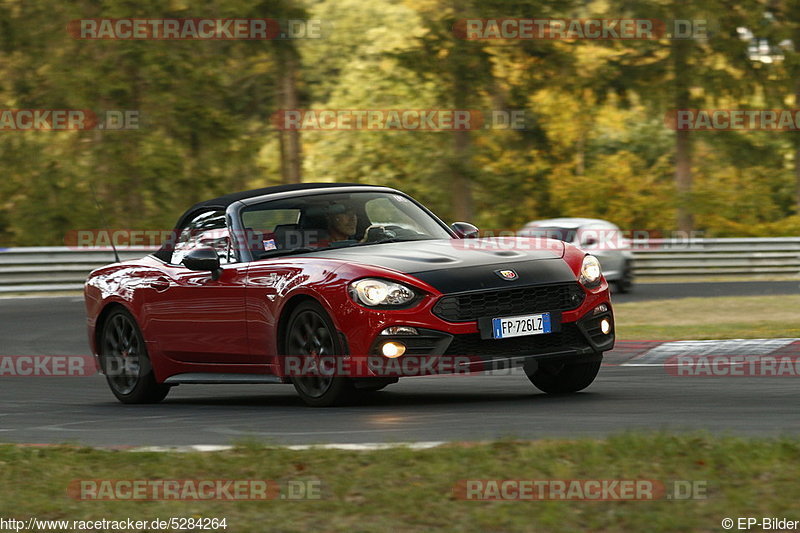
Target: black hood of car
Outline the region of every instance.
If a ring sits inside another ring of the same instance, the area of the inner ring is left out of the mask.
[[[484,289],[511,288],[516,286],[575,281],[575,275],[563,260],[564,244],[558,241],[548,242],[550,248],[536,247],[529,239],[497,238],[468,240],[447,239],[404,242],[369,245],[315,252],[308,255],[388,268],[411,275],[431,285],[443,293],[450,293]],[[517,277],[509,281],[499,274],[498,270],[513,270]]]

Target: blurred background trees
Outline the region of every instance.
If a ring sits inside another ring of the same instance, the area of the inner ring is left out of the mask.
[[[129,109],[140,111],[140,129],[124,131],[0,132],[0,246],[62,244],[66,230],[101,226],[89,189],[96,188],[111,227],[169,229],[181,211],[198,200],[232,191],[296,181],[343,181],[391,185],[410,192],[448,221],[466,219],[488,229],[516,229],[531,219],[555,216],[597,216],[629,229],[698,230],[709,236],[797,235],[800,229],[800,132],[675,132],[664,122],[667,111],[678,108],[800,108],[800,12],[795,2],[779,0],[357,0],[203,0],[199,2],[140,0],[0,0],[0,109]],[[157,41],[75,40],[65,30],[70,19],[96,18],[239,17],[322,20],[322,38],[267,41]],[[277,110],[290,109],[434,109],[525,110],[525,129],[452,132],[384,131],[281,131],[270,119]],[[452,31],[459,18],[507,18],[707,19],[709,36],[680,40],[463,40]]]

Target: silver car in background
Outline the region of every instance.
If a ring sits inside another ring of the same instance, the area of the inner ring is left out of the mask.
[[[633,259],[630,249],[630,241],[624,237],[619,227],[605,220],[586,218],[555,218],[549,219],[528,222],[517,234],[521,236],[544,237],[558,239],[575,245],[597,257],[600,262],[603,273],[616,292],[623,293],[630,291],[633,285]]]

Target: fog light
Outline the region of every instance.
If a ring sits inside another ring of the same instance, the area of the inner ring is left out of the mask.
[[[405,353],[406,349],[405,345],[399,342],[391,341],[383,344],[381,350],[383,355],[388,358],[394,358],[402,356]]]
[[[601,330],[603,334],[607,334],[609,333],[611,329],[611,325],[609,320],[605,318],[601,320],[600,325]]]
[[[385,329],[381,331],[380,335],[417,335],[418,333],[417,329],[413,327],[405,326],[393,326]]]

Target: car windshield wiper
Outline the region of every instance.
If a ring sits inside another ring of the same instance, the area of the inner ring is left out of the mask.
[[[258,254],[255,260],[267,259],[267,258],[307,253],[321,251],[333,248],[329,246],[327,247],[312,248],[310,247],[304,247],[289,249],[281,249],[265,251]]]
[[[352,244],[333,243],[329,246],[321,247],[304,247],[289,249],[279,249],[262,252],[255,256],[255,260],[260,260],[275,257],[294,255],[328,250],[343,249],[362,246],[400,242],[408,242],[422,240],[431,240],[428,238],[412,238],[389,237],[367,242],[356,242]]]
[[[428,238],[415,238],[388,237],[372,241],[364,242],[352,245],[353,247],[358,246],[364,246],[369,245],[390,243],[403,242],[409,242],[423,240],[431,240]]]

